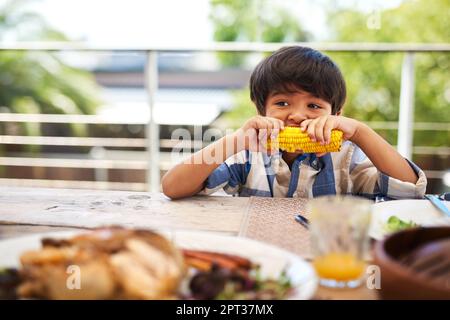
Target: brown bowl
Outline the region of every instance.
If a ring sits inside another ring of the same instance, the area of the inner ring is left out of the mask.
[[[375,245],[374,256],[375,264],[380,267],[381,275],[381,288],[379,292],[381,299],[450,299],[450,278],[447,283],[437,284],[420,276],[414,270],[399,262],[400,258],[421,246],[432,242],[438,240],[450,239],[450,227],[431,227],[429,228],[416,228],[404,230],[390,235]]]

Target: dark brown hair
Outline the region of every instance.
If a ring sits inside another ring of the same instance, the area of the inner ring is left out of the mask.
[[[306,91],[314,96],[324,100],[331,104],[333,115],[341,110],[345,101],[346,95],[346,88],[345,81],[337,65],[327,56],[316,50],[310,48],[298,46],[282,47],[270,56],[266,58],[257,65],[252,74],[250,80],[250,97],[257,107],[258,113],[265,116],[265,107],[266,101],[270,94],[274,92],[287,92],[291,93],[300,90]]]

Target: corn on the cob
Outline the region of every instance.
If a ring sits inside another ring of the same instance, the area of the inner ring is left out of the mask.
[[[314,153],[335,152],[339,151],[342,143],[343,132],[339,130],[332,130],[331,135],[330,143],[326,145],[322,145],[318,142],[314,142],[309,138],[308,134],[297,127],[287,127],[282,131],[280,131],[276,140],[272,141],[268,138],[267,148],[269,149],[273,146],[274,148],[278,148],[284,151],[290,152],[294,152],[301,149],[304,153]]]

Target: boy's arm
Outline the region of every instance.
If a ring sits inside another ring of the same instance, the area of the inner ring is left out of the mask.
[[[210,174],[221,164],[228,158],[238,152],[237,134],[233,133],[224,137],[195,153],[189,158],[171,169],[162,177],[162,185],[163,193],[172,199],[176,199],[191,196],[197,193],[203,189],[204,183]]]
[[[375,131],[365,124],[358,122],[359,124],[354,135],[350,140],[360,147],[362,151],[366,154],[376,168],[383,173],[393,178],[403,181],[415,184],[417,182],[418,178],[416,174],[409,164],[393,147],[380,136]]]
[[[409,182],[414,184],[418,181],[418,177],[407,161],[386,141],[367,125],[354,119],[349,118],[342,116],[328,115],[312,119],[305,120],[301,124],[301,128],[307,132],[311,138],[319,142],[329,143],[332,129],[338,129],[344,132],[344,139],[354,142],[367,156],[378,170],[386,175],[404,182]]]
[[[266,135],[276,134],[285,127],[281,120],[268,117],[256,116],[247,121],[242,127],[233,133],[222,138],[194,154],[188,159],[177,165],[166,173],[162,180],[162,188],[165,195],[173,199],[191,196],[196,194],[204,188],[205,182],[212,172],[230,157],[235,154],[243,150],[260,151],[264,146],[259,143],[265,140]]]

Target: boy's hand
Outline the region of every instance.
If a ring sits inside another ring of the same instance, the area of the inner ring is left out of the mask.
[[[352,140],[356,135],[361,125],[361,123],[356,120],[342,116],[329,115],[325,115],[314,119],[308,119],[301,122],[300,127],[302,130],[307,132],[312,141],[316,141],[324,145],[330,143],[332,129],[337,129],[343,131],[343,139],[352,141]],[[316,156],[322,156],[326,153],[321,153]]]
[[[243,146],[243,149],[253,151],[262,151],[269,152],[265,147],[268,137],[271,137],[273,140],[278,135],[279,131],[284,129],[284,125],[283,121],[275,118],[260,116],[255,116],[246,121],[244,125],[239,129],[235,133],[237,137],[238,141],[238,145]]]

